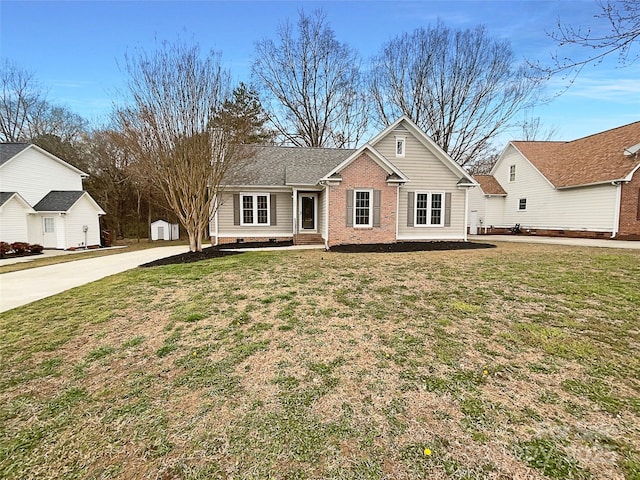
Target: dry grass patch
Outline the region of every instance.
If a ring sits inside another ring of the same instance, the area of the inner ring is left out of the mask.
[[[640,303],[640,254],[633,252],[512,244],[490,250],[388,254],[340,254],[315,251],[254,253],[183,265],[134,270],[0,315],[0,475],[4,478],[326,478],[393,479],[442,478],[637,478],[640,474],[640,339],[637,314]]]

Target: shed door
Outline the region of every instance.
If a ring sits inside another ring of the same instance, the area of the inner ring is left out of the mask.
[[[56,221],[55,217],[43,217],[42,222],[43,220],[43,239],[42,243],[43,247],[48,248],[58,248],[57,242],[57,238],[55,225]]]
[[[158,226],[158,239],[161,240],[165,240],[164,226]]]

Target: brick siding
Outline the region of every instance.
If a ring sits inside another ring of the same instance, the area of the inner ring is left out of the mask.
[[[344,244],[391,243],[396,242],[397,186],[389,185],[386,180],[388,176],[387,172],[364,153],[340,172],[341,181],[339,185],[329,185],[329,216],[330,220],[328,246]],[[346,216],[346,195],[348,190],[357,190],[360,189],[381,190],[380,215],[380,227],[362,228],[347,227]]]
[[[631,181],[622,185],[619,230],[618,235],[623,238],[640,239],[640,171],[636,171]]]

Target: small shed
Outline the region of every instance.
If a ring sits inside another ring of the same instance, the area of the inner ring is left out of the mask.
[[[162,240],[175,240],[179,239],[179,224],[171,224],[164,220],[157,220],[151,223],[151,241]]]

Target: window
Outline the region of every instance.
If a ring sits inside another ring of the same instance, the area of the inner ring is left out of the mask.
[[[514,182],[516,178],[516,165],[511,165],[509,169],[509,180],[510,182]]]
[[[404,157],[405,153],[405,137],[396,137],[396,157]]]
[[[372,190],[354,190],[354,220],[355,218],[354,227],[372,227],[371,205],[372,195]]]
[[[44,220],[44,233],[54,233],[55,231],[55,227],[54,218],[52,217],[44,217],[43,222]]]
[[[270,211],[270,196],[267,194],[241,194],[241,225],[269,225]]]
[[[444,226],[444,193],[416,192],[415,197],[415,226]]]
[[[519,198],[519,203],[518,210],[526,210],[527,204],[527,199],[525,198],[521,198],[520,200]]]

